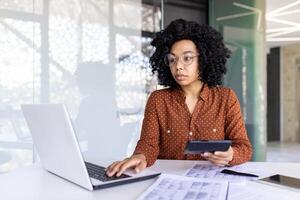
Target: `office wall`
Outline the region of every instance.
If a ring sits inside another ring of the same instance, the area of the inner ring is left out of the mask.
[[[189,1],[179,0],[167,0],[169,1],[164,1],[163,9],[163,13],[164,27],[165,27],[173,20],[181,18],[187,20],[195,21],[201,24],[208,24],[208,1],[206,0]]]
[[[283,105],[283,126],[282,141],[287,142],[299,142],[300,140],[299,122],[300,116],[299,104],[300,100],[300,86],[299,88],[300,82],[299,76],[300,66],[300,44],[296,44],[294,45],[290,45],[281,47],[282,71],[282,79],[283,89],[282,93]]]
[[[209,24],[219,30],[223,34],[226,45],[232,51],[232,55],[228,62],[228,71],[225,80],[225,85],[230,87],[236,92],[240,102],[243,115],[246,124],[246,128],[252,144],[254,152],[253,156],[253,160],[258,161],[264,161],[266,157],[266,64],[265,41],[265,1],[259,0],[241,0],[237,1],[229,0],[209,0]]]
[[[297,83],[298,83],[296,88],[297,94],[297,105],[298,109],[296,111],[298,114],[298,124],[297,122],[298,128],[297,126],[298,130],[297,133],[298,137],[298,141],[300,141],[300,59],[298,59],[296,63],[297,63],[298,67],[297,68]]]
[[[142,35],[142,31],[151,32],[159,30],[160,26],[160,9],[155,9],[150,5],[142,5],[141,0],[87,1],[65,0],[60,1],[48,0],[37,0],[15,1],[5,0],[0,2],[0,126],[0,171],[7,171],[32,162],[36,156],[30,135],[20,108],[20,104],[31,103],[62,103],[66,104],[72,118],[76,133],[85,157],[99,159],[120,159],[128,155],[132,152],[140,133],[140,127],[147,95],[155,88],[156,82],[152,75],[147,63],[152,50],[149,46],[150,38]]]

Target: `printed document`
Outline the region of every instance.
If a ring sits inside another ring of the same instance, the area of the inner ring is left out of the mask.
[[[227,195],[228,186],[228,182],[223,180],[215,180],[209,179],[193,178],[175,175],[162,174],[155,183],[146,190],[138,199],[139,200],[183,200],[200,200],[204,199],[215,200],[225,200]]]
[[[183,175],[189,177],[202,178],[206,178],[221,179],[229,181],[231,183],[240,183],[244,182],[248,180],[257,180],[257,178],[244,176],[225,174],[220,172],[224,169],[228,169],[239,172],[251,173],[260,176],[264,174],[263,170],[256,166],[252,166],[246,163],[246,164],[239,165],[231,167],[220,167],[210,164],[196,164],[188,170],[187,169],[186,173]]]

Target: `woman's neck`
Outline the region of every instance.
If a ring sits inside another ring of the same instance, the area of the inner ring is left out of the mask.
[[[182,89],[186,97],[198,98],[201,90],[203,86],[203,83],[201,81],[197,81],[192,84],[185,86],[181,86]]]

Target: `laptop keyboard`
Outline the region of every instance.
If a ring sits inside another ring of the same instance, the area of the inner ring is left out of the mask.
[[[114,176],[110,177],[106,175],[106,172],[104,167],[100,166],[87,162],[85,162],[86,168],[87,166],[88,173],[90,177],[101,181],[104,182],[108,181],[121,179],[124,178],[130,177],[130,176],[123,174],[122,175],[118,177]]]

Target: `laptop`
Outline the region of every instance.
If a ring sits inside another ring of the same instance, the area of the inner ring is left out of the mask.
[[[94,190],[140,181],[153,178],[161,174],[160,173],[146,169],[137,175],[132,169],[129,169],[123,173],[120,177],[108,177],[105,171],[105,167],[94,164],[90,162],[85,162],[81,153],[80,147],[75,134],[69,114],[68,114],[66,106],[62,104],[23,104],[21,108],[30,131],[36,148],[38,152],[42,165],[46,170],[54,174],[78,185],[91,191]]]

